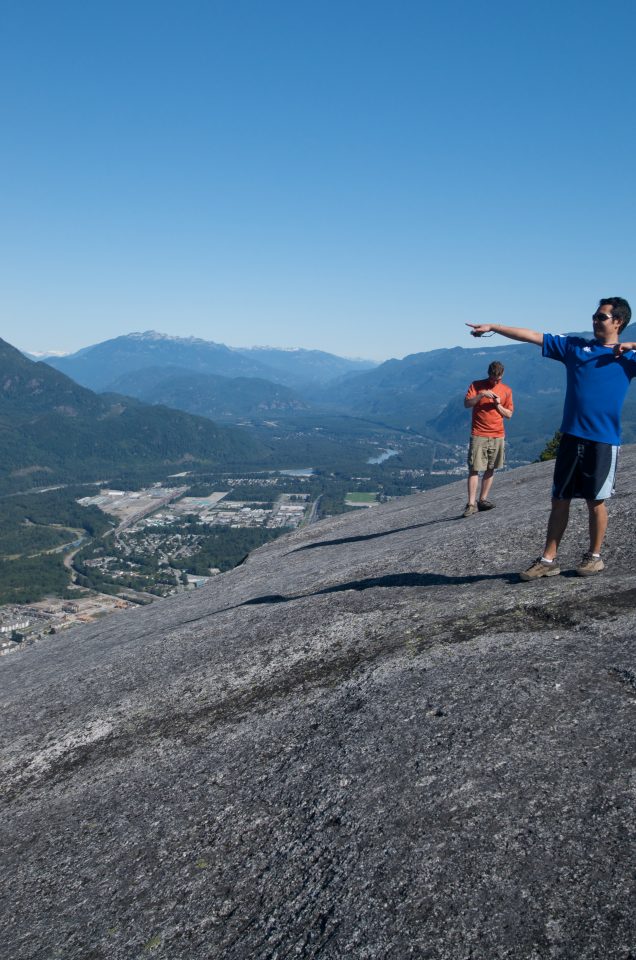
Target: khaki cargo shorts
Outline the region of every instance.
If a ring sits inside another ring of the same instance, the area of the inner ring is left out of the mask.
[[[479,472],[488,469],[497,469],[503,467],[505,460],[504,452],[505,438],[501,437],[497,438],[472,436],[471,435],[468,453],[468,466],[470,470]]]

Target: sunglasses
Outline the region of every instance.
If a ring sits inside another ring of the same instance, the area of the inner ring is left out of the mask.
[[[593,321],[601,321],[599,322],[612,321],[613,317],[602,312],[598,311],[592,317]]]

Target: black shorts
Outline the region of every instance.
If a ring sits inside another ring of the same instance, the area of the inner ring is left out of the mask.
[[[619,447],[613,445],[564,434],[561,438],[555,464],[552,495],[556,499],[582,498],[588,500],[604,500],[610,498],[614,490],[614,484],[616,473]]]

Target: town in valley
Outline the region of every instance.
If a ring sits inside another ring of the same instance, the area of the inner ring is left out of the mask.
[[[137,489],[124,489],[108,484],[84,485],[83,495],[73,501],[81,508],[100,511],[106,526],[94,536],[76,526],[68,525],[67,541],[46,552],[46,560],[61,556],[69,581],[62,595],[48,595],[26,603],[6,601],[0,605],[0,653],[14,650],[80,623],[84,623],[172,595],[200,588],[212,578],[241,562],[250,551],[277,537],[335,513],[371,508],[377,503],[458,478],[463,472],[464,447],[440,449],[436,462],[426,466],[396,462],[394,470],[388,464],[402,459],[393,442],[389,447],[378,444],[378,455],[368,459],[370,472],[361,475],[302,468],[209,476],[183,471]]]

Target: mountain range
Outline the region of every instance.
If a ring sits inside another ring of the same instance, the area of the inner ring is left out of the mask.
[[[232,377],[254,377],[293,387],[319,385],[346,374],[370,369],[375,365],[370,361],[345,359],[322,351],[301,349],[283,350],[268,347],[235,349],[222,344],[193,337],[183,338],[149,331],[122,336],[87,347],[71,355],[47,358],[45,362],[95,391],[110,391],[122,375],[149,367],[178,367],[202,373]]]
[[[515,343],[498,338],[471,348],[456,347],[417,353],[375,365],[367,361],[353,361],[317,351],[260,349],[238,350],[198,339],[169,337],[151,332],[120,337],[87,348],[71,356],[45,361],[95,390],[110,390],[228,422],[245,419],[290,418],[307,412],[337,414],[363,418],[452,443],[463,443],[469,430],[469,416],[462,403],[469,382],[486,377],[489,363],[496,358],[505,364],[504,380],[514,389],[515,413],[506,430],[512,453],[519,459],[534,459],[559,426],[565,388],[563,365],[545,360],[535,345]],[[636,394],[631,392],[624,409],[624,441],[636,441]],[[636,324],[626,329],[624,339],[636,339]]]
[[[239,350],[194,338],[178,338],[150,332],[120,337],[87,347],[72,356],[49,358],[42,365],[64,372],[93,391],[100,391],[112,410],[123,400],[106,399],[112,393],[229,424],[283,420],[291,425],[309,415],[316,419],[336,415],[357,418],[422,435],[434,441],[463,444],[469,431],[469,414],[463,407],[463,397],[469,382],[486,376],[489,363],[496,358],[505,364],[504,380],[514,389],[515,414],[506,426],[511,455],[516,460],[534,460],[560,425],[565,385],[563,365],[545,360],[536,346],[501,340],[469,348],[458,347],[421,352],[373,366],[371,362],[349,360],[318,351],[261,349]],[[624,442],[636,441],[636,393],[630,392],[623,414]],[[625,339],[636,339],[636,324],[625,331]],[[129,417],[135,408],[130,400],[125,403]]]

